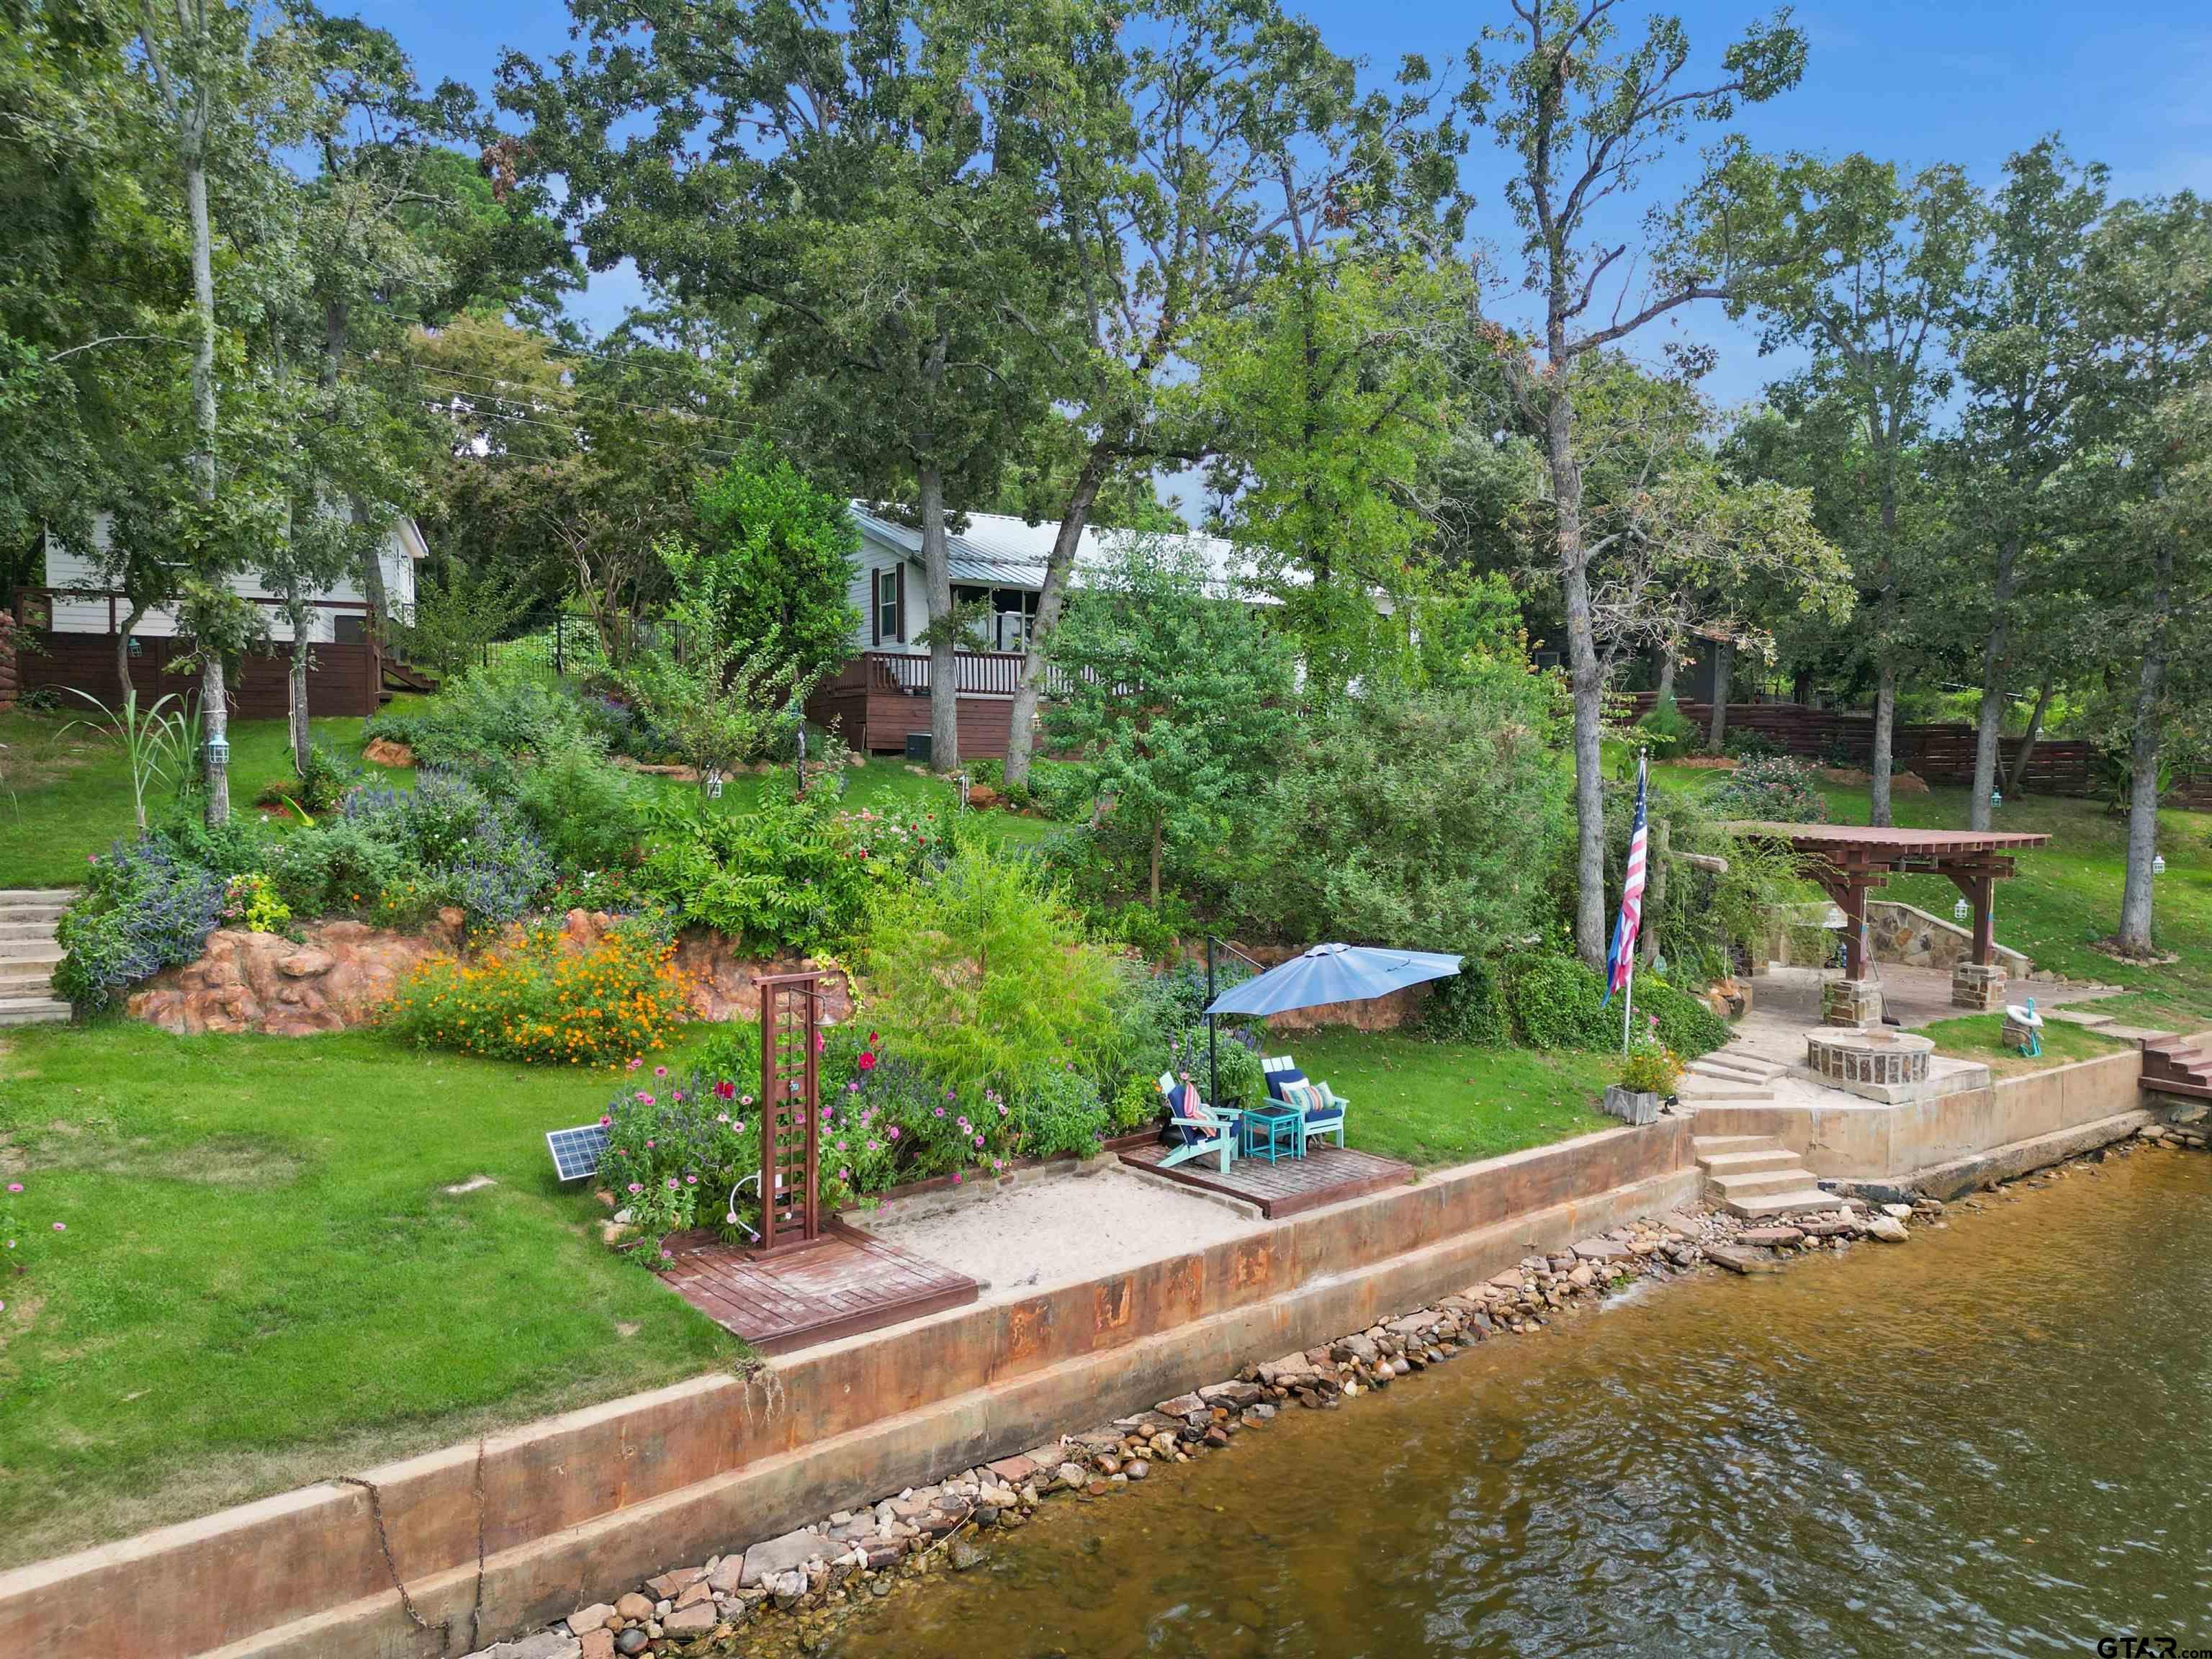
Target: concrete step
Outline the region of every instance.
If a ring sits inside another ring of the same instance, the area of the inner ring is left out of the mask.
[[[65,1002],[47,997],[0,995],[0,1028],[34,1024],[66,1022],[71,1014],[70,1006]]]
[[[1731,1213],[1745,1218],[1760,1218],[1837,1210],[1850,1206],[1850,1201],[1808,1183],[1804,1188],[1727,1201],[1725,1207]]]
[[[1693,1153],[1701,1163],[1709,1156],[1726,1152],[1777,1148],[1780,1145],[1769,1135],[1693,1135]]]
[[[50,937],[43,939],[0,939],[0,967],[13,964],[50,965],[59,962],[65,953],[57,940]]]
[[[1743,1077],[1763,1082],[1771,1081],[1788,1070],[1784,1066],[1748,1051],[1736,1052],[1724,1049],[1697,1058],[1689,1063],[1687,1069]]]
[[[64,907],[78,896],[78,890],[67,888],[48,889],[0,889],[0,906],[20,902],[31,902]]]
[[[52,921],[17,922],[0,920],[0,944],[14,941],[47,941],[56,938],[56,923]]]
[[[1774,1097],[1771,1086],[1747,1079],[1730,1079],[1686,1073],[1677,1085],[1677,1092],[1683,1101],[1692,1103],[1747,1103],[1771,1102]]]
[[[1710,1195],[1724,1203],[1767,1197],[1776,1194],[1798,1192],[1815,1185],[1815,1178],[1805,1169],[1793,1165],[1772,1170],[1739,1173],[1709,1174],[1705,1188]]]
[[[51,929],[58,923],[67,907],[40,904],[21,904],[0,908],[0,921],[13,925],[40,927]]]
[[[0,963],[0,997],[34,994],[43,996],[51,994],[52,981],[52,969],[41,967],[16,968]]]
[[[1700,1156],[1698,1161],[1709,1175],[1738,1175],[1798,1168],[1802,1159],[1784,1146],[1770,1141],[1765,1146]]]

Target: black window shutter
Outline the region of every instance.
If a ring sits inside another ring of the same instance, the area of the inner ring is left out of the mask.
[[[896,568],[896,640],[902,644],[907,637],[906,627],[905,562],[902,560]]]
[[[871,595],[870,609],[872,625],[872,644],[880,646],[883,641],[883,623],[881,593],[880,571],[872,569],[869,574]]]

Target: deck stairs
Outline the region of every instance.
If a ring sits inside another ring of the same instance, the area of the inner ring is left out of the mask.
[[[1816,1176],[1802,1166],[1800,1156],[1773,1138],[1751,1135],[1699,1135],[1693,1138],[1693,1152],[1705,1176],[1706,1200],[1741,1218],[1760,1218],[1843,1209],[1856,1201],[1820,1188]]]
[[[57,927],[64,909],[76,895],[68,888],[38,890],[0,890],[0,1027],[68,1020],[71,1012],[69,1004],[54,997],[51,979],[64,954],[57,939]]]
[[[2141,1085],[2145,1091],[2203,1100],[2212,1100],[2212,1038],[2169,1036],[2145,1042],[2142,1046]]]
[[[1739,1040],[1687,1063],[1676,1090],[1681,1103],[1692,1107],[1704,1103],[1755,1103],[1773,1100],[1772,1085],[1788,1068],[1758,1054]]]

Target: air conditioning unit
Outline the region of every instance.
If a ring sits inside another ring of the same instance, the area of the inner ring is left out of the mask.
[[[933,757],[933,734],[927,732],[908,732],[905,738],[904,757],[908,763],[927,765],[932,763]]]

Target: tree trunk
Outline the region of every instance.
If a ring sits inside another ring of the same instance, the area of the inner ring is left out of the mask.
[[[1546,419],[1547,463],[1553,480],[1559,565],[1565,602],[1573,716],[1574,790],[1577,830],[1576,939],[1577,955],[1594,969],[1601,969],[1606,956],[1604,862],[1605,842],[1601,726],[1603,673],[1595,645],[1591,599],[1579,515],[1581,483],[1578,465],[1572,452],[1572,410],[1563,386],[1553,389]]]
[[[1164,813],[1156,809],[1152,818],[1149,866],[1149,902],[1156,910],[1160,902],[1164,836]]]
[[[952,623],[952,604],[942,476],[935,466],[925,465],[918,470],[918,490],[927,604],[930,613],[930,690],[933,767],[939,771],[957,770],[960,763],[957,728],[957,636]]]
[[[196,119],[180,147],[185,159],[196,327],[190,380],[197,443],[192,462],[200,503],[211,512],[216,499],[216,407],[214,376],[215,325],[211,234],[204,137]],[[202,652],[202,718],[207,744],[204,755],[206,824],[211,829],[222,828],[229,817],[228,769],[216,757],[227,750],[227,695],[224,663],[218,649]],[[220,580],[220,571],[201,572],[210,581]]]
[[[130,642],[136,627],[143,618],[147,606],[135,599],[122,622],[115,641],[115,664],[119,698],[127,702],[133,690],[131,665]]]
[[[286,608],[293,635],[289,670],[289,730],[296,775],[306,776],[312,739],[307,684],[311,650],[309,636],[313,615],[303,590],[296,582],[285,592]]]
[[[1893,767],[1896,696],[1896,679],[1893,667],[1886,659],[1879,667],[1870,765],[1870,824],[1880,828],[1892,823],[1891,780]]]
[[[1033,745],[1033,729],[1046,665],[1045,651],[1060,617],[1077,550],[1107,470],[1106,457],[1095,448],[1079,473],[1055,537],[1040,587],[1036,614],[1027,640],[1010,713],[1010,728],[1003,775],[1008,788],[1027,784]]]
[[[2162,745],[2161,699],[2174,561],[2171,542],[2160,542],[2146,642],[2140,673],[2130,751],[2132,772],[2125,875],[2117,945],[2122,951],[2140,956],[2151,955],[2154,902],[2152,864],[2156,854],[2159,763]]]
[[[2005,700],[2009,615],[2019,548],[2016,541],[2008,539],[1998,550],[1990,626],[1984,646],[1982,690],[1978,714],[1975,764],[1969,802],[1969,829],[1986,831],[1990,826],[1990,795],[1997,788],[2002,722]]]
[[[1715,676],[1709,726],[1708,747],[1714,753],[1722,752],[1727,732],[1727,719],[1735,646],[1732,640],[1724,640],[1717,643]]]
[[[2005,781],[2004,788],[2008,797],[2018,798],[2025,793],[2025,781],[2031,757],[2039,738],[2041,726],[2053,692],[2053,676],[2047,671],[2043,678],[2021,744]]]
[[[1672,701],[1676,672],[1675,653],[1670,643],[1661,647],[1660,661],[1654,707]]]

